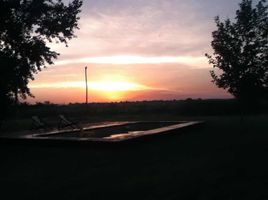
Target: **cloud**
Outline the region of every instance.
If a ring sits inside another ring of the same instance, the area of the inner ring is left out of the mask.
[[[237,4],[238,0],[230,0],[226,1],[214,0],[192,0],[188,1],[174,0],[150,0],[146,1],[142,0],[104,0],[96,1],[90,0],[84,2],[81,15],[80,25],[80,29],[77,33],[78,38],[70,42],[70,48],[66,49],[61,46],[51,45],[62,53],[64,59],[71,57],[89,57],[119,55],[166,56],[203,56],[205,52],[210,51],[210,39],[211,32],[215,27],[213,17],[224,12],[229,13],[234,10],[233,6]]]
[[[160,90],[160,88],[155,88],[144,85],[137,83],[130,82],[110,81],[103,82],[99,81],[101,82],[89,82],[88,85],[89,90],[104,91],[112,92],[113,91],[139,91],[144,90],[142,91],[149,90]],[[60,82],[32,84],[31,87],[32,89],[37,88],[35,89],[41,88],[45,88],[49,89],[52,88],[56,89],[67,88],[76,88],[78,89],[85,88],[85,82],[83,81],[71,81],[67,82]]]
[[[78,64],[76,63],[85,64],[103,64],[120,65],[139,64],[173,64],[183,64],[191,66],[201,66],[203,67],[207,65],[207,58],[205,57],[180,56],[174,57],[171,56],[155,57],[131,56],[122,55],[121,56],[117,56],[95,57],[91,57],[81,58],[66,60],[57,61],[54,65],[61,66],[59,65]]]

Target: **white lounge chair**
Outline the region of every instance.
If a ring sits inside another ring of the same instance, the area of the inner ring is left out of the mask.
[[[48,129],[48,126],[46,122],[45,122],[37,116],[32,116],[32,120],[31,129],[33,130]]]
[[[81,127],[77,124],[79,123],[74,122],[67,118],[63,115],[59,115],[59,118],[60,120],[58,124],[58,129],[62,129],[67,127],[71,127],[73,129],[81,129]]]

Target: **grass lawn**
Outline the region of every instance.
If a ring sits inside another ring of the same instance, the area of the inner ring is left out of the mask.
[[[163,199],[229,199],[268,199],[268,164],[267,160],[268,150],[268,115],[248,116],[244,119],[242,126],[239,117],[198,117],[207,121],[203,127],[184,132],[150,140],[138,142],[127,145],[120,145],[112,147],[104,147],[46,146],[5,144],[1,143],[0,150],[1,163],[0,168],[0,193],[1,199],[144,199],[148,200]]]

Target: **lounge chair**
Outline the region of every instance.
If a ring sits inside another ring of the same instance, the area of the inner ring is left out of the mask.
[[[32,116],[32,120],[31,129],[33,130],[48,129],[48,127],[47,123],[42,120],[37,116]]]
[[[77,124],[79,123],[74,122],[67,118],[63,115],[59,115],[59,118],[60,120],[58,124],[58,128],[59,130],[67,127],[71,127],[73,129],[83,129]]]

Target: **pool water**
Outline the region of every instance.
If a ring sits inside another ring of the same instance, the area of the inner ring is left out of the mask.
[[[126,123],[128,124],[110,126],[106,127],[90,128],[83,130],[76,130],[71,132],[69,131],[52,134],[48,135],[51,137],[79,137],[100,138],[121,138],[125,136],[137,135],[142,132],[149,130],[152,130],[172,125],[178,124],[180,122],[134,122],[130,123]],[[39,136],[48,136],[45,134],[43,134]]]
[[[60,141],[97,142],[118,142],[130,140],[137,138],[155,135],[170,133],[175,131],[176,134],[181,132],[177,131],[188,127],[192,127],[204,123],[199,121],[145,121],[147,122],[139,121],[133,122],[114,122],[102,123],[99,125],[89,125],[81,129],[76,129],[62,130],[58,131],[58,130],[30,135],[25,138],[29,139],[38,140],[46,141],[44,140],[53,141]]]

